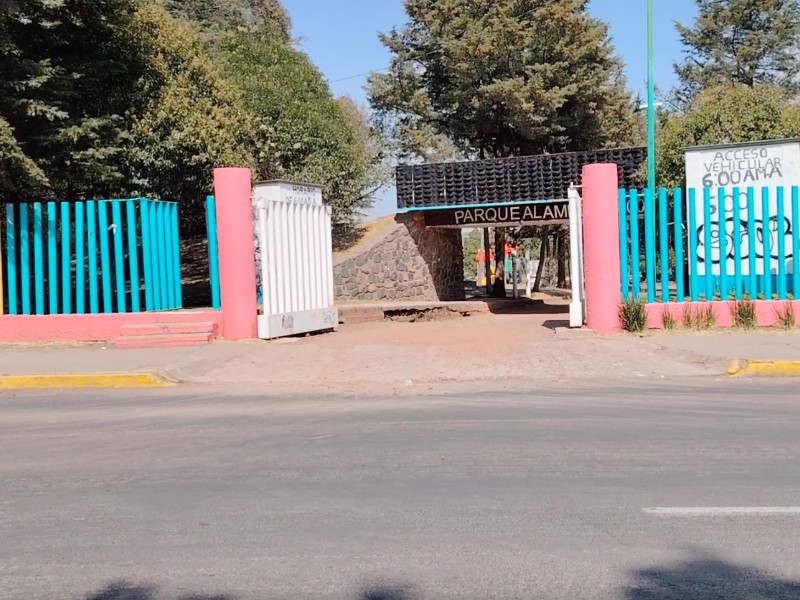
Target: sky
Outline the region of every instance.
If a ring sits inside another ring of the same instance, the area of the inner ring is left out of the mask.
[[[402,0],[282,0],[292,19],[294,36],[300,40],[299,48],[307,53],[328,80],[334,95],[349,95],[359,102],[366,102],[364,86],[368,72],[385,69],[389,63],[389,54],[378,39],[378,33],[401,27],[406,21]],[[609,24],[612,42],[625,64],[630,87],[634,93],[646,98],[647,59],[646,50],[646,0],[590,0],[590,12]],[[674,26],[675,22],[692,24],[696,13],[695,0],[654,0],[654,67],[656,86],[667,91],[675,82],[673,63],[681,59],[682,49]],[[389,188],[382,195],[368,216],[377,217],[394,212],[395,193]]]

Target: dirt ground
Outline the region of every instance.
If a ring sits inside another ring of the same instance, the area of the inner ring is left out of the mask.
[[[198,384],[235,382],[240,385],[256,384],[275,393],[328,390],[346,393],[407,391],[413,393],[431,386],[465,384],[471,389],[499,389],[530,384],[534,381],[598,380],[608,378],[653,378],[710,374],[709,366],[702,356],[678,350],[667,352],[657,343],[626,335],[601,337],[589,332],[564,330],[568,322],[568,300],[561,298],[548,298],[536,301],[499,303],[490,311],[459,317],[412,321],[389,320],[342,326],[334,332],[285,339],[239,343],[218,342],[207,347],[184,351],[161,361],[168,374],[179,380]],[[725,369],[715,365],[716,373]]]

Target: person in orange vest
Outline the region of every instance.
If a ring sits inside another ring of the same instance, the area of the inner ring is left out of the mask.
[[[475,262],[479,264],[478,273],[479,274],[476,283],[479,287],[486,287],[486,254],[484,249],[480,249],[475,256]],[[492,281],[496,273],[496,270],[492,263],[494,262],[495,256],[493,252],[490,252],[490,263],[489,267],[490,277]],[[483,271],[479,266],[484,265]]]

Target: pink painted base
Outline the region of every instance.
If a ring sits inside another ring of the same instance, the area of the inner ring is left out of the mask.
[[[222,320],[222,311],[176,311],[172,312],[78,315],[49,315],[37,316],[5,315],[0,316],[0,343],[90,342],[105,342],[113,340],[120,336],[125,325],[140,325],[166,323],[212,322],[219,326]]]
[[[735,304],[731,301],[726,302],[716,301],[715,302],[673,303],[666,304],[658,303],[648,304],[646,308],[648,315],[648,328],[653,329],[663,329],[663,315],[665,310],[669,310],[672,317],[679,323],[683,322],[684,310],[691,305],[692,310],[701,309],[711,304],[716,316],[716,327],[723,328],[733,327],[733,309]],[[794,308],[795,320],[800,319],[800,301],[790,302],[756,300],[755,305],[756,318],[759,326],[764,327],[773,327],[778,325],[778,316],[785,308],[787,304],[792,304]]]

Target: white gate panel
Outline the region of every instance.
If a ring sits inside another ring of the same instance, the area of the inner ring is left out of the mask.
[[[260,259],[259,274],[262,308],[258,318],[258,335],[262,340],[335,328],[338,324],[338,311],[334,306],[331,208],[323,205],[321,187],[279,181],[254,185],[253,201],[255,210],[257,255]]]
[[[576,187],[571,185],[568,191],[569,205],[570,251],[570,272],[572,296],[570,306],[570,328],[579,328],[584,325],[586,316],[584,278],[582,216],[582,199]]]

